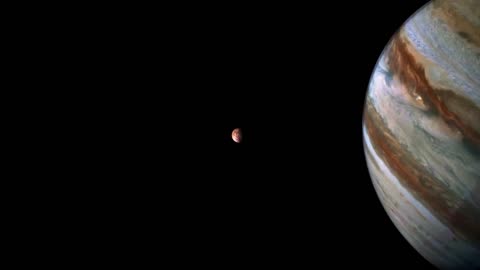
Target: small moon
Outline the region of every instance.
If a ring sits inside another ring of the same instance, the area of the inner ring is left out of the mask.
[[[240,128],[237,128],[232,131],[232,138],[234,142],[239,143],[242,141],[242,133]]]

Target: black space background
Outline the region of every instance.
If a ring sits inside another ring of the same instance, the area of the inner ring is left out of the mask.
[[[373,188],[364,159],[361,128],[364,99],[372,70],[382,50],[398,27],[427,1],[390,1],[379,4],[368,1],[345,3],[341,1],[336,4],[309,6],[270,5],[266,6],[246,5],[217,7],[188,21],[179,46],[184,60],[180,69],[189,71],[179,81],[183,88],[178,100],[185,103],[174,112],[183,115],[175,133],[180,138],[179,149],[185,149],[171,158],[180,165],[179,178],[185,179],[186,224],[182,223],[188,239],[192,240],[191,253],[205,249],[210,256],[201,255],[199,260],[210,262],[226,261],[226,265],[238,263],[248,265],[259,259],[261,266],[306,263],[321,266],[328,264],[359,267],[396,267],[414,269],[432,267],[405,240],[387,216]],[[243,128],[244,142],[236,145],[231,139],[231,131],[237,127]]]
[[[48,180],[54,171],[62,180],[78,176],[79,181],[63,181],[44,187],[48,181],[36,184],[65,199],[52,201],[52,210],[65,204],[66,210],[51,214],[58,218],[70,213],[78,229],[72,231],[101,257],[112,248],[130,256],[128,251],[133,249],[145,256],[172,257],[178,266],[185,263],[229,269],[236,266],[251,267],[289,266],[302,269],[303,265],[345,267],[428,269],[432,267],[408,244],[387,216],[373,188],[364,159],[361,128],[364,99],[372,70],[385,45],[404,21],[427,1],[324,1],[317,5],[285,4],[178,4],[175,8],[141,7],[134,10],[127,5],[118,13],[110,6],[99,14],[103,22],[95,21],[84,31],[92,16],[82,12],[75,30],[71,27],[52,33],[55,46],[51,46],[44,27],[38,34],[49,43],[36,43],[39,51],[25,50],[36,57],[45,57],[32,70],[43,70],[53,54],[57,55],[56,72],[31,80],[38,86],[44,79],[46,87],[58,87],[64,93],[74,85],[80,92],[63,97],[59,103],[57,94],[43,98],[52,102],[55,107],[41,105],[41,110],[48,109],[55,118],[67,111],[75,111],[77,116],[70,115],[47,126],[39,116],[43,134],[35,127],[27,134],[40,134],[31,143],[44,149],[32,161],[48,160],[33,172],[48,171]],[[231,140],[232,129],[242,127],[244,139],[240,145]],[[60,145],[53,162],[46,158],[53,144]],[[72,74],[66,66],[81,62]],[[77,201],[77,212],[65,201]],[[64,128],[64,123],[74,123],[69,131]],[[52,136],[50,126],[59,131]],[[73,32],[71,41],[64,37]],[[63,25],[54,20],[53,26]],[[52,143],[46,145],[44,136]]]

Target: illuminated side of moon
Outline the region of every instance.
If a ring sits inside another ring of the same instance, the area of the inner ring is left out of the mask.
[[[242,134],[241,129],[237,128],[232,131],[232,138],[234,142],[239,143],[242,141]]]

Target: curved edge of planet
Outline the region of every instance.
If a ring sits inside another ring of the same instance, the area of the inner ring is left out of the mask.
[[[373,185],[380,200],[388,215],[401,234],[423,257],[440,269],[480,269],[480,2],[475,0],[453,1],[440,0],[429,2],[411,16],[393,36],[381,54],[370,79],[363,115],[363,137],[364,151]]]

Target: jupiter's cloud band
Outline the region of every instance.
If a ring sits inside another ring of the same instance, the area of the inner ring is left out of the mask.
[[[368,165],[376,191],[391,219],[407,240],[427,259],[438,267],[445,269],[480,269],[480,0],[439,0],[431,2],[410,18],[394,36],[383,52],[372,75],[366,100],[364,116],[364,146]]]

